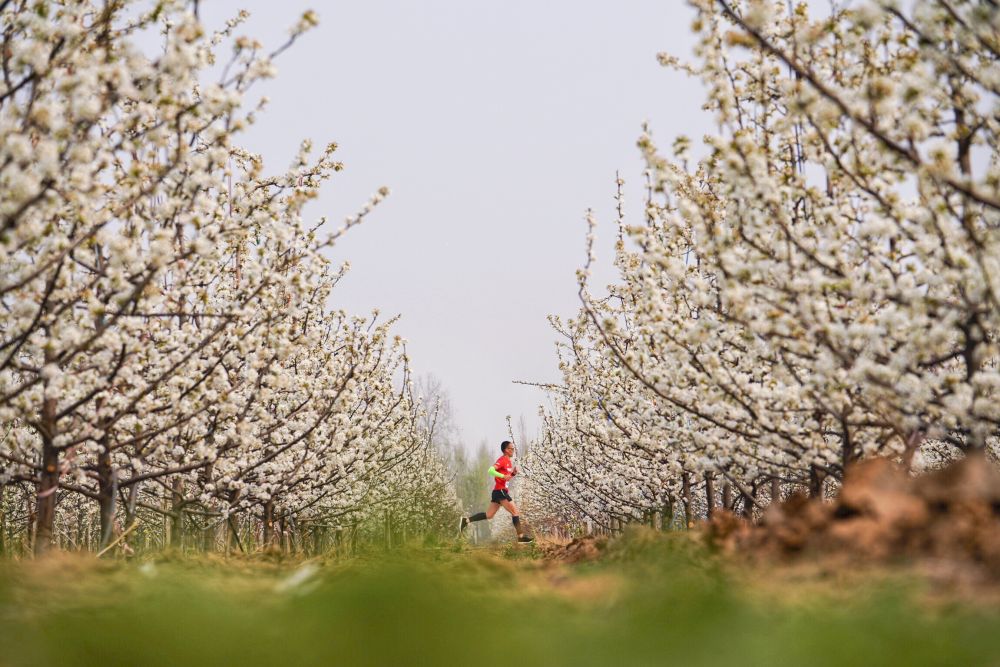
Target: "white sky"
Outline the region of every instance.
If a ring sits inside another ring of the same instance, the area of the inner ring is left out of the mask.
[[[338,3],[301,0],[204,0],[201,18],[212,29],[244,7],[252,18],[240,31],[275,47],[285,39],[286,30],[308,7],[318,11],[322,23],[277,60],[279,76],[259,89],[272,103],[243,141],[275,170],[286,165],[303,137],[320,145],[336,140],[345,166],[307,213],[339,224],[380,186],[389,185],[393,194],[362,226],[351,231],[332,255],[337,260],[349,259],[353,268],[335,294],[334,305],[362,315],[377,307],[385,315],[402,314],[396,330],[407,339],[416,374],[433,373],[448,390],[465,445],[498,442],[506,436],[505,415],[526,415],[530,434],[538,430],[537,406],[545,400],[541,391],[511,383],[515,379],[553,381],[559,378],[547,314],[572,315],[577,309],[575,270],[584,262],[584,211],[591,206],[603,222],[597,277],[609,281],[616,169],[626,181],[627,211],[636,221],[641,211],[642,164],[635,144],[643,119],[649,119],[658,143],[667,150],[678,133],[697,139],[710,128],[700,84],[657,65],[656,52],[667,51],[685,58],[691,55],[690,11],[682,0],[569,1],[371,0]]]

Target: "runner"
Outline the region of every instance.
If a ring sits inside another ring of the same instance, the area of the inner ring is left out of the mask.
[[[515,476],[518,472],[511,459],[515,452],[515,444],[510,441],[504,441],[501,445],[502,454],[488,472],[495,480],[490,503],[486,512],[480,512],[469,517],[462,517],[460,524],[460,533],[471,523],[492,518],[501,506],[512,515],[512,522],[518,537],[518,542],[533,542],[533,537],[526,535],[520,521],[519,512],[511,497],[507,488],[507,482]]]

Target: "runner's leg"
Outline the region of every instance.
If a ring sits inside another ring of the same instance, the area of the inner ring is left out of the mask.
[[[500,504],[507,511],[512,515],[512,521],[516,532],[519,538],[523,535],[523,529],[520,522],[519,512],[515,502],[508,500],[502,500]]]
[[[480,512],[467,517],[462,517],[460,524],[459,533],[463,532],[466,527],[472,523],[479,521],[490,519],[496,514],[500,506],[492,501],[488,507],[486,512]]]
[[[488,507],[486,512],[479,512],[468,517],[468,523],[490,519],[494,516],[499,509],[500,505],[494,502],[491,502]]]

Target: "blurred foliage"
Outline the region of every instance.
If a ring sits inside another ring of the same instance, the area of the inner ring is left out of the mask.
[[[778,596],[762,594],[715,557],[681,539],[654,538],[640,531],[610,544],[603,560],[574,566],[538,558],[540,548],[510,549],[508,553],[457,547],[399,549],[342,560],[291,562],[272,557],[249,560],[165,556],[139,563],[108,563],[63,554],[41,562],[7,563],[0,568],[0,665],[328,665],[462,665],[504,662],[521,665],[994,665],[1000,663],[1000,612],[982,606],[928,605],[916,583],[888,577],[846,589],[784,591]]]

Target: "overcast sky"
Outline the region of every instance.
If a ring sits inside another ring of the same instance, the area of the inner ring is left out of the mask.
[[[380,0],[329,3],[302,0],[205,1],[201,18],[213,28],[244,7],[252,16],[238,34],[253,35],[271,47],[285,40],[286,30],[306,8],[316,9],[322,23],[277,61],[279,75],[260,89],[272,103],[243,141],[276,170],[288,163],[302,138],[338,143],[345,167],[307,212],[312,216],[328,215],[338,225],[383,184],[393,193],[366,222],[343,239],[332,257],[351,260],[352,270],[335,294],[334,305],[362,315],[377,307],[386,315],[402,315],[396,331],[407,338],[415,372],[435,375],[447,389],[464,443],[499,442],[506,434],[505,415],[526,415],[530,434],[538,430],[537,407],[546,399],[540,390],[513,384],[512,379],[551,381],[559,379],[548,314],[572,315],[577,309],[575,270],[584,262],[584,212],[589,206],[603,220],[600,282],[609,280],[616,169],[626,181],[627,210],[636,220],[641,212],[642,165],[635,142],[647,119],[659,144],[666,149],[678,133],[698,138],[710,128],[700,84],[657,65],[659,50],[689,58],[693,43],[689,30],[691,12],[681,0],[568,1]]]

